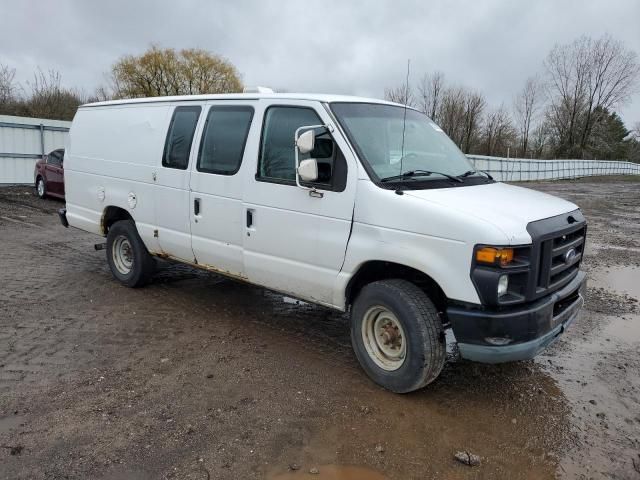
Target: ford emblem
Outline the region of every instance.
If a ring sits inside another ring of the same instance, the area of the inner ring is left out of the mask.
[[[564,260],[565,264],[569,264],[573,261],[576,256],[576,251],[573,247],[566,252],[564,256]]]

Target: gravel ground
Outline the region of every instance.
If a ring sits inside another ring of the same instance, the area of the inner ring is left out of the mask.
[[[573,200],[582,207],[590,223],[585,268],[589,274],[588,303],[572,328],[546,352],[533,361],[491,367],[458,360],[453,349],[440,379],[422,391],[400,397],[378,388],[361,372],[351,351],[347,317],[323,308],[302,304],[263,290],[177,265],[163,265],[151,286],[133,291],[113,281],[102,252],[92,250],[99,237],[61,227],[54,213],[63,203],[35,198],[29,188],[0,188],[0,478],[49,479],[303,479],[451,479],[640,478],[640,183],[610,180],[605,182],[557,182],[526,185]],[[466,450],[480,457],[480,466],[469,467],[456,461],[453,454]]]

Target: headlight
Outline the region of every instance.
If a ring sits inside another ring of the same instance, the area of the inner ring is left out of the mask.
[[[482,304],[488,306],[497,306],[510,305],[524,302],[527,289],[533,281],[530,260],[532,256],[532,245],[503,246],[480,244],[474,246],[471,269],[471,278]]]
[[[514,256],[514,248],[508,248],[486,247],[482,247],[477,249],[475,253],[477,262],[487,264],[505,266],[513,262]]]
[[[498,297],[504,296],[507,292],[509,283],[509,279],[508,275],[501,275],[498,282],[497,291]]]

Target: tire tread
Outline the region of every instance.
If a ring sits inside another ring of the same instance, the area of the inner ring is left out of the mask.
[[[149,283],[153,275],[155,268],[155,262],[152,256],[150,255],[138,233],[134,220],[119,220],[110,227],[107,237],[107,247],[106,251],[107,261],[114,277],[119,281],[125,285],[134,288],[141,287]],[[134,250],[134,269],[130,277],[126,278],[121,278],[115,267],[112,263],[112,254],[111,254],[113,239],[117,234],[123,234],[128,236]]]
[[[444,341],[444,330],[436,308],[425,292],[412,282],[400,278],[375,281],[363,287],[356,302],[357,303],[363,294],[372,289],[384,289],[395,297],[400,299],[405,306],[410,310],[412,317],[416,319],[414,327],[418,328],[422,344],[422,351],[427,354],[421,360],[420,374],[400,388],[389,388],[398,393],[406,393],[422,388],[435,380],[442,370],[446,357],[446,345]],[[362,355],[355,341],[352,341],[356,350],[357,356]],[[352,327],[352,335],[357,334]]]

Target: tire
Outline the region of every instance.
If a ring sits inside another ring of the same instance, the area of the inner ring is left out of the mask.
[[[153,258],[148,252],[138,233],[133,220],[123,220],[113,223],[108,232],[106,254],[108,263],[113,276],[124,285],[130,287],[140,287],[148,283],[153,275],[155,268],[155,262]]]
[[[444,366],[446,355],[446,342],[441,320],[434,305],[427,295],[413,283],[400,279],[371,282],[361,290],[353,305],[351,319],[351,334],[352,344],[358,361],[370,378],[380,386],[397,393],[406,393],[422,388],[436,379]]]
[[[43,177],[39,176],[38,176],[36,180],[35,187],[37,196],[42,199],[46,198],[47,195],[46,190],[46,182],[45,182]]]

